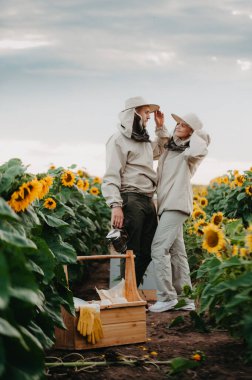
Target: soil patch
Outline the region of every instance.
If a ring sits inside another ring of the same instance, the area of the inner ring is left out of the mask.
[[[139,379],[150,380],[161,380],[170,378],[184,380],[190,379],[199,380],[252,380],[252,364],[245,364],[243,360],[245,349],[243,342],[231,338],[226,331],[215,330],[205,333],[196,331],[189,312],[183,311],[170,311],[161,313],[155,313],[147,312],[147,342],[140,344],[135,344],[90,350],[76,351],[51,350],[47,355],[47,363],[59,360],[66,362],[82,360],[91,361],[116,361],[118,356],[125,359],[138,359],[138,365],[130,367],[118,365],[89,368],[88,369],[59,367],[47,370],[47,379],[78,380],[135,380]],[[109,260],[89,263],[89,274],[83,284],[76,284],[72,290],[75,296],[87,300],[98,299],[95,287],[108,289],[109,279]],[[170,369],[170,365],[155,365],[155,361],[167,361],[177,357],[182,357],[190,359],[197,349],[205,353],[206,359],[198,368],[189,370],[172,377],[167,375]],[[170,323],[179,316],[183,317],[184,321],[180,324],[170,328]],[[152,361],[154,364],[146,364],[145,361]]]
[[[93,379],[102,380],[121,380],[142,379],[159,380],[168,378],[169,365],[161,365],[157,366],[143,363],[145,360],[158,361],[165,361],[179,356],[190,359],[193,353],[197,350],[203,351],[207,358],[198,368],[184,372],[171,378],[182,379],[180,380],[193,379],[236,380],[251,380],[252,376],[252,365],[245,364],[242,358],[243,357],[245,348],[242,342],[235,340],[228,335],[226,331],[212,331],[208,333],[202,333],[195,331],[188,312],[182,311],[169,311],[171,312],[155,313],[147,312],[147,325],[148,339],[146,343],[129,345],[86,351],[71,352],[67,351],[50,351],[46,355],[60,358],[64,361],[76,361],[84,358],[88,361],[103,361],[104,357],[108,361],[114,361],[118,356],[126,358],[139,359],[139,365],[132,367],[117,365],[102,367],[91,368],[87,370],[61,367],[52,369],[48,372],[47,379],[89,380]],[[178,316],[184,316],[185,323],[169,329],[169,324]]]

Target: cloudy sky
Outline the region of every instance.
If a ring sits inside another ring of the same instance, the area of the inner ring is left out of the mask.
[[[30,171],[44,171],[51,164],[66,166],[74,164],[87,169],[93,175],[103,175],[105,168],[105,142],[116,129],[118,112],[123,109],[125,98],[140,95],[160,105],[166,116],[166,124],[171,130],[174,126],[170,113],[185,114],[192,111],[198,114],[212,138],[209,154],[194,177],[194,183],[207,183],[211,178],[225,173],[228,168],[244,170],[251,166],[252,116],[252,5],[251,0],[204,0],[148,0],[123,2],[116,0],[0,0],[0,121],[1,125],[0,158],[1,163],[13,157],[20,157],[26,165],[30,164]],[[153,119],[149,123],[149,131],[153,134],[154,124]]]

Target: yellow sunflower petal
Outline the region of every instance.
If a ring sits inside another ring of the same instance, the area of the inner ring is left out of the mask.
[[[202,247],[211,253],[217,253],[224,248],[226,244],[225,240],[225,236],[222,230],[212,223],[211,223],[207,225],[209,226],[204,227],[203,230],[204,235],[203,240]]]

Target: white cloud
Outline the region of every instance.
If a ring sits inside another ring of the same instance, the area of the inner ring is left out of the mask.
[[[34,37],[31,36],[30,38],[16,39],[4,39],[0,40],[0,50],[19,50],[37,48],[39,47],[52,45],[54,43],[51,41],[45,40]]]
[[[251,61],[242,60],[238,59],[237,62],[237,63],[240,67],[242,71],[246,71],[251,69],[251,65],[252,65]]]
[[[155,63],[157,66],[161,66],[165,65],[170,62],[175,58],[176,54],[174,52],[170,52],[163,51],[159,52],[155,52],[149,53],[146,55],[146,61]]]
[[[230,13],[235,16],[237,15],[241,15],[242,13],[242,12],[238,10],[234,10]]]

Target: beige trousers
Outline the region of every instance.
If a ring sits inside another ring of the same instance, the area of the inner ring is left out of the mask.
[[[179,211],[164,211],[161,216],[158,225],[152,244],[152,257],[154,269],[154,273],[157,289],[157,301],[170,301],[179,297],[185,284],[191,286],[190,271],[186,254],[183,236],[183,224],[188,217],[187,215]]]

